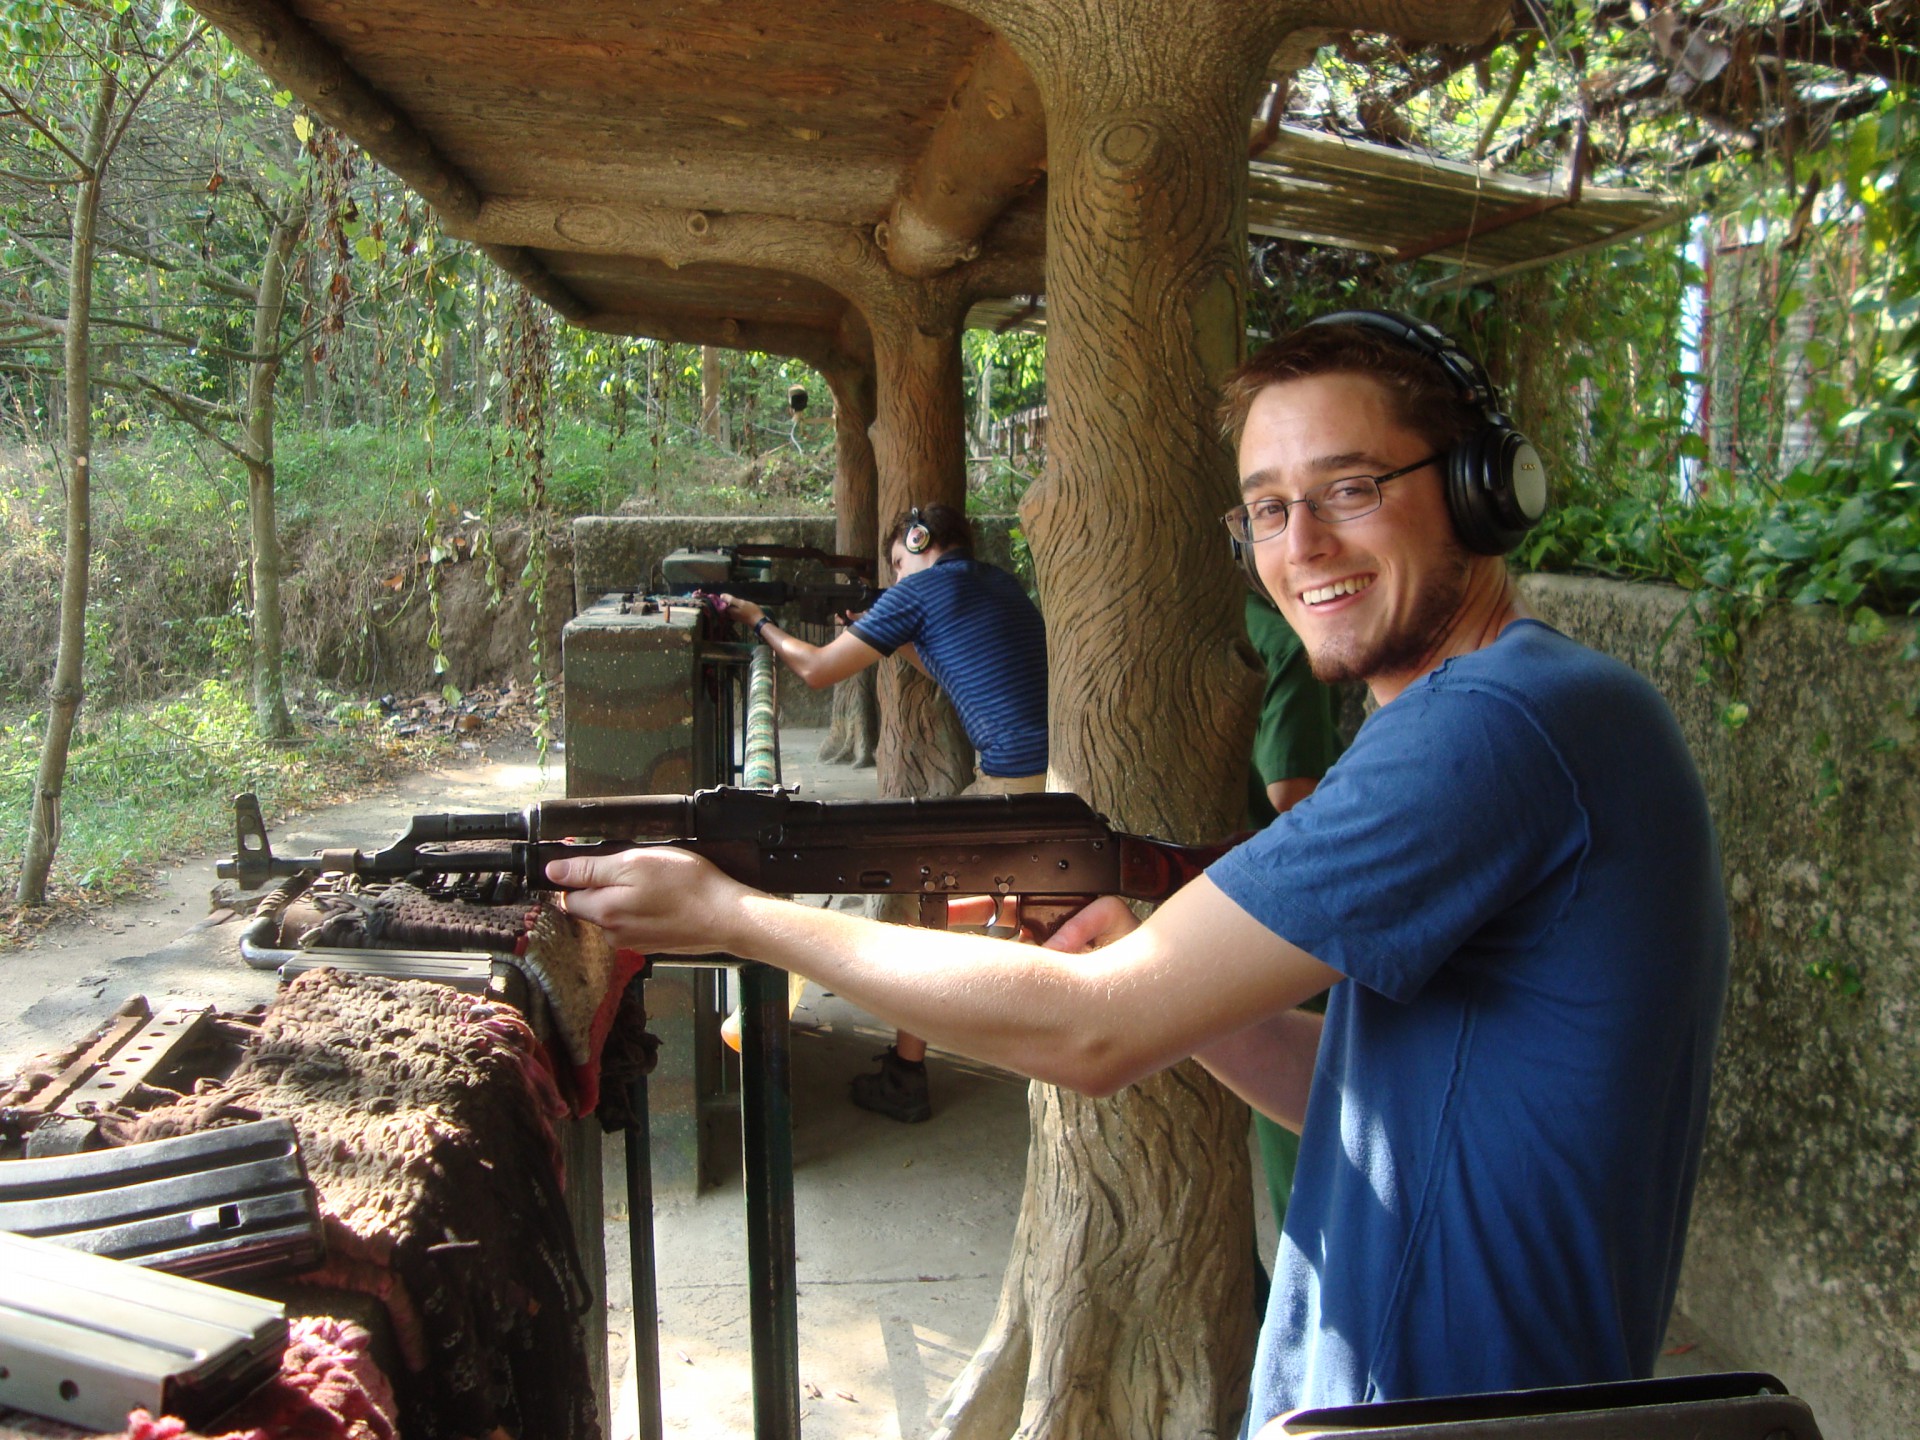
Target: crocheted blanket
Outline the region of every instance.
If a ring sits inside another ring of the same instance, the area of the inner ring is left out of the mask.
[[[115,1112],[101,1126],[115,1143],[135,1143],[262,1117],[283,1116],[294,1122],[321,1205],[329,1259],[300,1283],[359,1291],[383,1302],[403,1364],[394,1376],[402,1431],[411,1440],[490,1436],[593,1437],[598,1427],[578,1318],[591,1301],[564,1206],[556,1123],[568,1114],[535,1036],[514,1009],[432,983],[365,977],[319,968],[284,986],[233,1074],[148,1110]]]

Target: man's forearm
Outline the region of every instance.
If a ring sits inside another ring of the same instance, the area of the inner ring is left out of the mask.
[[[1313,1087],[1313,1068],[1326,1018],[1305,1010],[1287,1010],[1194,1052],[1194,1057],[1214,1078],[1268,1119],[1297,1133],[1308,1118],[1308,1093]]]
[[[850,632],[842,633],[826,646],[816,646],[789,634],[773,619],[758,628],[758,636],[789,669],[812,689],[821,689],[845,679],[879,660],[880,653]]]
[[[1208,1071],[1260,1113],[1297,1133],[1303,1126],[1324,1019],[1321,1014],[1295,1009],[1266,1019],[1196,1052],[1194,1056]]]
[[[763,625],[758,626],[755,633],[782,663],[811,688],[820,688],[809,675],[820,648],[787,633],[769,616]]]
[[[727,905],[717,944],[730,952],[799,972],[895,1025],[957,1051],[1090,1094],[1105,1095],[1205,1048],[1231,1055],[1239,1017],[1287,1011],[1339,977],[1264,929],[1201,877],[1176,893],[1138,929],[1095,951],[1069,954],[980,937],[892,926],[746,892]],[[1307,1017],[1316,1027],[1297,1041],[1306,1046],[1298,1095],[1302,1113],[1319,1017]],[[1198,958],[1218,950],[1237,954],[1245,963],[1208,968]]]
[[[546,874],[563,891],[567,913],[603,927],[617,945],[644,953],[728,953],[800,973],[908,1032],[1031,1076],[1103,1096],[1200,1050],[1227,1041],[1254,1016],[1279,1015],[1338,980],[1338,974],[1262,926],[1202,875],[1179,887],[1140,927],[1103,945],[1099,934],[1080,935],[1077,943],[1099,946],[1078,953],[912,927],[892,926],[773,898],[740,882],[691,850],[665,845],[552,860]]]

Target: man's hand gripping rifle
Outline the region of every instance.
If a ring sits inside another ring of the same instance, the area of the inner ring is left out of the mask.
[[[1227,847],[1189,847],[1115,830],[1076,795],[1055,793],[872,801],[805,801],[785,792],[721,787],[688,794],[540,801],[519,812],[417,815],[405,833],[381,850],[338,848],[299,858],[273,855],[257,799],[250,793],[236,797],[237,853],[216,872],[254,889],[275,877],[328,872],[400,879],[413,875],[511,874],[531,889],[554,889],[545,867],[555,859],[612,854],[640,846],[673,845],[698,853],[743,885],[774,893],[913,894],[921,899],[921,924],[945,928],[949,898],[967,896],[1020,897],[1021,923],[1041,939],[1099,894],[1159,903],[1196,876]]]

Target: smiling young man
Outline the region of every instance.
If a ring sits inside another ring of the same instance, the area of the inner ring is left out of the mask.
[[[1672,1301],[1702,1137],[1726,968],[1727,933],[1717,854],[1700,782],[1665,703],[1632,671],[1523,616],[1501,557],[1543,508],[1536,457],[1501,415],[1477,364],[1409,317],[1363,312],[1286,335],[1243,367],[1227,388],[1226,426],[1237,443],[1244,502],[1226,517],[1240,557],[1300,636],[1319,676],[1364,681],[1379,706],[1316,790],[1138,925],[1117,901],[1095,902],[1040,952],[970,936],[899,932],[752,893],[686,853],[664,850],[555,865],[572,909],[638,950],[723,950],[795,969],[936,1042],[1054,1083],[1102,1095],[1191,1054],[1262,1112],[1304,1134],[1256,1368],[1249,1426],[1292,1408],[1628,1378],[1650,1373]],[[1294,1007],[1331,986],[1325,1020]]]

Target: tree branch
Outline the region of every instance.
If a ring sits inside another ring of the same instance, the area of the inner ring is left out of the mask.
[[[1488,119],[1472,153],[1475,163],[1483,160],[1489,147],[1510,109],[1535,61],[1541,38],[1538,31],[1529,31],[1524,34],[1516,50],[1512,69],[1506,85],[1493,113]]]
[[[236,425],[239,419],[234,413],[165,386],[144,377],[135,377],[135,386],[139,390],[152,395],[170,408],[179,419],[243,464],[249,463],[249,457],[245,451],[228,440],[213,427],[214,420]]]
[[[185,247],[181,247],[182,253],[192,256],[191,264],[169,261],[150,250],[124,240],[108,239],[101,248],[167,273],[189,276],[208,289],[231,298],[251,303],[254,298],[253,288],[244,282],[217,269]]]
[[[64,318],[40,314],[16,305],[0,296],[0,313],[17,323],[28,325],[37,333],[65,335],[68,323]]]
[[[39,175],[30,175],[0,168],[0,178],[15,180],[36,188],[48,188],[74,186],[80,183],[77,179],[57,176]]]
[[[71,149],[57,133],[28,107],[27,103],[5,84],[0,84],[0,100],[4,100],[9,108],[5,113],[6,117],[20,120],[69,160],[83,178],[88,171],[83,158]]]
[[[205,29],[204,22],[197,20],[175,48],[152,67],[138,90],[128,97],[128,102],[120,118],[110,132],[99,162],[103,168],[108,164],[131,125],[141,106],[161,77],[176,61],[198,42]]]
[[[41,247],[30,236],[17,232],[13,237],[15,243],[27,250],[45,267],[55,275],[66,278],[68,274],[68,265],[66,259]]]
[[[266,363],[281,357],[278,355],[261,355],[207,342],[191,335],[121,318],[97,315],[89,316],[89,326],[112,328],[151,335],[184,348],[245,364]],[[40,315],[0,297],[0,313],[43,332],[65,334],[67,321],[56,317]]]

